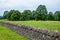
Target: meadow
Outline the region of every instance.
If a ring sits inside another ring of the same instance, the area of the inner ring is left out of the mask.
[[[1,25],[0,26],[0,40],[29,40],[29,39],[23,36],[18,34],[7,28]]]
[[[27,21],[10,21],[4,20],[0,20],[0,21],[13,23],[15,24],[19,24],[23,25],[32,26],[38,28],[46,29],[51,30],[59,30],[60,32],[60,21],[37,21],[33,20]]]
[[[0,20],[0,22],[7,22],[11,23],[24,25],[31,26],[32,28],[32,26],[36,28],[39,28],[51,30],[56,30],[60,31],[60,21],[37,21],[33,20],[27,21],[12,21],[4,20]],[[29,40],[29,39],[23,36],[18,34],[7,28],[1,25],[0,26],[0,40]]]

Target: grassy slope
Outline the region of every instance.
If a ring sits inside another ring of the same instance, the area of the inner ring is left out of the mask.
[[[0,26],[0,40],[28,40],[28,39],[12,31],[5,27],[1,25]]]
[[[4,20],[0,20],[1,21],[14,23],[27,25],[30,26],[34,26],[38,28],[43,28],[51,30],[60,30],[60,21],[10,21]]]

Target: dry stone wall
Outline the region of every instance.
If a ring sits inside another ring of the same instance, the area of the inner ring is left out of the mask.
[[[22,35],[30,39],[31,40],[60,40],[60,32],[51,31],[42,29],[38,29],[31,27],[30,27],[23,25],[14,24],[10,23],[0,22],[0,24],[6,26],[8,28],[9,28],[17,33]]]

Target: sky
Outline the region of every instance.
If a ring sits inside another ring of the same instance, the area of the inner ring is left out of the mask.
[[[21,12],[25,10],[29,10],[28,9],[32,11],[32,10],[36,10],[36,8],[40,5],[45,5],[48,11],[51,12],[49,11],[53,12],[58,11],[56,10],[60,11],[60,0],[0,0],[0,16],[2,16],[5,10],[6,11],[13,10],[13,9],[21,11]]]

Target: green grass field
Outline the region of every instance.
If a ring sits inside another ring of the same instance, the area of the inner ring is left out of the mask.
[[[8,22],[16,24],[26,25],[29,26],[33,26],[37,28],[41,28],[51,30],[59,30],[60,32],[60,21],[33,21],[35,20],[29,21],[10,21],[4,20],[0,20],[0,21],[4,22]],[[5,27],[0,25],[0,40],[29,40],[29,39],[16,33],[9,29]]]
[[[25,37],[18,34],[12,31],[5,27],[1,25],[0,26],[0,40],[28,40],[30,39],[26,38]]]
[[[10,21],[4,20],[0,20],[1,21],[5,22],[9,22],[17,24],[27,25],[28,26],[33,26],[37,28],[41,28],[51,30],[59,30],[60,32],[60,21],[33,21],[35,20],[29,21]]]

